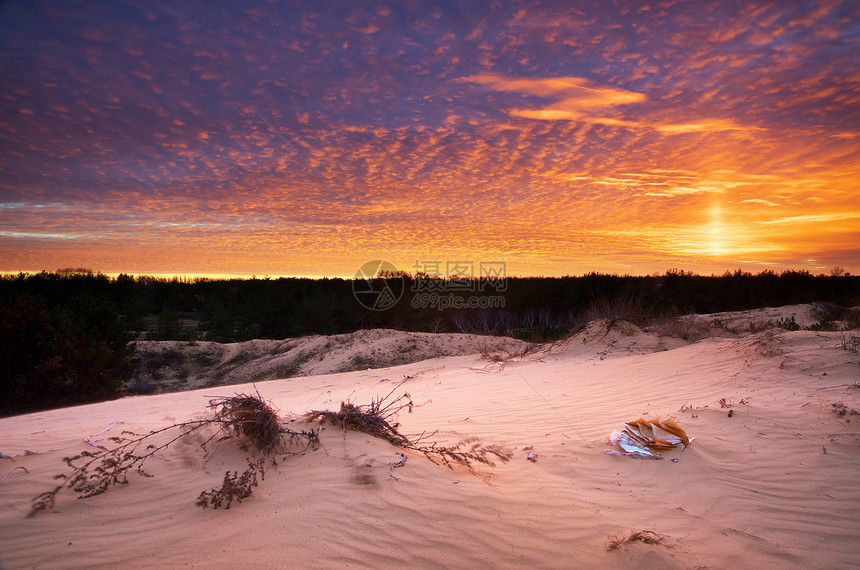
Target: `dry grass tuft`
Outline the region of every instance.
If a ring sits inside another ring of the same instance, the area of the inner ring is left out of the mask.
[[[838,402],[834,403],[831,403],[833,413],[839,416],[854,415],[860,415],[860,410],[855,409],[850,407],[842,402]]]
[[[254,396],[242,394],[210,402],[209,408],[216,408],[215,421],[220,422],[228,429],[232,430],[237,435],[244,435],[263,455],[271,452],[280,441],[283,431],[276,411],[258,394]]]
[[[205,508],[209,507],[229,509],[234,498],[238,503],[251,496],[253,487],[258,487],[257,473],[264,479],[264,462],[261,457],[255,461],[248,460],[248,467],[241,475],[236,471],[232,472],[226,471],[221,487],[201,492],[195,505]]]
[[[646,330],[656,333],[658,335],[673,338],[679,338],[688,342],[696,342],[703,339],[715,336],[715,329],[719,328],[700,321],[693,318],[683,318],[675,316],[667,316],[655,320],[654,322],[650,323]]]
[[[537,353],[544,347],[540,344],[536,343],[530,343],[518,350],[495,350],[487,345],[481,347],[480,354],[482,358],[490,361],[490,363],[503,365],[510,361],[520,360]]]
[[[231,433],[245,438],[257,452],[253,460],[248,458],[249,467],[241,474],[227,472],[221,487],[200,494],[196,503],[201,507],[228,508],[234,498],[239,502],[251,495],[252,488],[257,486],[257,475],[264,476],[266,461],[274,461],[275,452],[298,454],[319,447],[318,431],[293,431],[282,426],[276,412],[258,393],[255,397],[243,394],[210,401],[209,407],[216,410],[211,418],[176,423],[145,434],[123,431],[121,436],[109,438],[115,446],[108,448],[99,446],[97,451],[86,450],[73,457],[63,458],[72,473],[55,476],[61,482],[50,491],[43,492],[32,499],[30,516],[40,511],[53,509],[58,492],[68,488],[81,499],[101,494],[116,484],[128,484],[128,473],[135,469],[141,476],[152,477],[142,469],[150,457],[159,455],[171,445],[191,434],[210,427],[219,428],[199,445],[208,455],[207,445],[225,431],[229,433],[216,441],[230,439]],[[287,452],[287,443],[305,445],[300,451]]]
[[[255,451],[243,473],[227,471],[220,487],[201,492],[196,502],[199,507],[229,508],[233,500],[240,502],[250,496],[259,479],[264,479],[265,469],[270,462],[274,463],[276,454],[301,454],[319,447],[319,430],[293,431],[282,424],[275,409],[258,394],[254,395],[241,394],[211,400],[208,407],[215,410],[211,418],[181,422],[144,434],[125,431],[120,436],[109,438],[114,447],[95,446],[97,451],[86,450],[63,460],[72,472],[55,476],[60,482],[52,489],[32,498],[30,515],[54,508],[57,493],[67,488],[82,499],[102,494],[115,484],[127,484],[129,471],[136,470],[140,476],[152,477],[142,469],[150,457],[159,455],[175,442],[201,430],[212,427],[217,429],[200,431],[208,436],[199,446],[208,455],[207,445],[236,437],[242,449]],[[461,465],[473,471],[476,463],[494,466],[493,459],[508,461],[514,454],[497,446],[481,444],[476,438],[467,438],[452,446],[441,446],[434,442],[426,443],[427,433],[412,438],[400,432],[395,417],[402,410],[412,411],[413,403],[408,393],[389,401],[392,391],[386,397],[372,400],[370,406],[360,406],[344,401],[337,412],[326,410],[310,412],[307,419],[339,425],[346,429],[359,431],[384,439],[401,448],[420,452],[433,462],[448,466]]]
[[[308,421],[320,420],[321,423],[329,423],[342,426],[346,430],[359,431],[388,441],[396,446],[405,447],[409,444],[409,438],[398,431],[399,423],[390,423],[399,411],[406,409],[411,413],[413,404],[408,392],[403,395],[385,404],[387,397],[373,400],[369,406],[359,406],[349,402],[342,402],[339,411],[319,410],[310,412],[307,416]]]
[[[394,422],[394,417],[402,410],[412,411],[413,404],[408,392],[386,403],[393,391],[385,397],[372,400],[370,406],[359,406],[349,402],[342,402],[339,412],[325,410],[311,412],[306,416],[309,421],[319,420],[341,426],[345,429],[363,432],[388,441],[398,447],[422,453],[431,461],[453,469],[456,464],[465,467],[474,473],[476,463],[494,467],[496,460],[507,462],[513,457],[513,452],[499,446],[483,444],[476,438],[466,438],[451,446],[443,446],[427,440],[438,432],[423,433],[413,437],[399,432],[399,423]]]
[[[633,532],[625,537],[613,537],[608,541],[607,550],[610,551],[620,549],[633,542],[642,542],[646,544],[669,546],[666,542],[666,537],[649,530],[642,530]]]

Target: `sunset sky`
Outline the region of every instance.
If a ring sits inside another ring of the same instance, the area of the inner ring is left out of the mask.
[[[576,275],[591,271],[642,275],[677,268],[703,273],[796,269],[828,274],[835,265],[860,274],[860,2],[848,1],[561,2],[457,1],[276,2],[11,0],[0,3],[0,272],[85,267],[98,271],[170,275],[351,276],[367,260],[381,257],[408,271],[419,261],[504,261],[509,275]]]

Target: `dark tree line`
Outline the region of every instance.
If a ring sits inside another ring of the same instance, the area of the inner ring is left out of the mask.
[[[642,326],[655,319],[690,313],[707,313],[822,301],[843,306],[860,306],[860,277],[842,273],[815,276],[805,271],[747,273],[739,270],[719,276],[702,276],[674,269],[661,276],[623,276],[592,273],[577,277],[547,278],[509,278],[482,289],[473,282],[435,279],[401,272],[369,283],[377,291],[387,284],[400,300],[385,310],[370,310],[356,298],[354,280],[320,279],[181,280],[123,275],[113,278],[83,270],[0,277],[0,415],[105,399],[116,396],[123,381],[130,376],[134,339],[235,342],[256,338],[284,338],[315,334],[338,334],[369,328],[391,328],[416,331],[504,334],[535,341],[558,339],[584,323],[597,318],[623,318]],[[449,306],[429,303],[428,291],[446,300]]]
[[[8,414],[103,400],[115,397],[123,381],[130,375],[132,350],[128,343],[131,338],[115,304],[108,298],[82,290],[73,295],[52,301],[37,294],[17,291],[5,292],[0,303],[0,408],[0,416]]]

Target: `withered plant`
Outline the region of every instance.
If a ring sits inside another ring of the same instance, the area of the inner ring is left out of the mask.
[[[223,427],[239,436],[243,436],[259,451],[263,454],[269,454],[281,442],[281,438],[285,430],[281,425],[277,413],[259,394],[252,396],[243,394],[211,401],[209,407],[215,409],[213,421],[221,423]]]
[[[236,471],[226,471],[221,487],[201,492],[195,504],[203,508],[211,507],[229,509],[233,499],[239,502],[251,496],[253,487],[258,487],[257,473],[264,480],[264,457],[260,456],[255,460],[248,459],[248,467],[241,475]]]
[[[208,456],[208,443],[230,439],[233,435],[243,437],[257,453],[253,459],[248,459],[249,466],[241,475],[237,472],[225,474],[222,487],[201,493],[197,505],[229,508],[234,497],[239,502],[251,495],[251,488],[257,486],[257,473],[263,478],[266,462],[275,460],[275,453],[303,453],[318,446],[318,431],[293,431],[281,425],[274,409],[258,393],[253,396],[243,394],[212,400],[209,406],[215,410],[211,418],[181,422],[143,434],[127,431],[108,439],[115,445],[109,448],[99,446],[97,451],[84,450],[76,456],[64,458],[64,462],[72,469],[71,473],[55,476],[60,482],[54,489],[41,493],[32,499],[30,517],[39,511],[53,509],[58,492],[69,488],[80,499],[102,494],[115,484],[128,484],[128,473],[132,470],[145,477],[152,477],[144,469],[147,460],[165,450],[177,441],[209,427],[218,428],[199,445]],[[291,451],[289,447],[297,444],[300,449]],[[167,440],[157,444],[167,434]]]
[[[208,407],[214,410],[210,418],[177,423],[143,434],[123,430],[120,436],[108,438],[114,447],[97,446],[97,451],[86,450],[63,460],[72,472],[56,475],[59,485],[32,498],[30,515],[53,508],[58,494],[67,488],[82,499],[105,493],[114,484],[129,484],[128,473],[133,470],[143,477],[153,477],[143,469],[147,461],[181,439],[211,427],[217,428],[198,446],[209,456],[208,444],[234,438],[244,450],[255,452],[247,459],[248,467],[242,472],[226,471],[220,487],[201,492],[196,502],[199,507],[229,508],[233,501],[239,502],[251,496],[253,490],[265,476],[267,465],[276,462],[276,455],[302,454],[319,447],[319,429],[295,431],[284,426],[272,406],[258,394],[252,395],[243,394],[211,400]],[[466,438],[451,446],[445,446],[427,440],[438,432],[424,433],[414,437],[401,433],[394,417],[402,410],[412,411],[413,403],[408,393],[389,401],[392,392],[383,398],[373,399],[369,406],[360,406],[347,402],[342,403],[338,412],[324,410],[307,413],[307,420],[332,423],[348,430],[360,431],[385,440],[398,447],[422,453],[432,462],[452,468],[458,464],[475,473],[474,464],[494,465],[494,460],[506,462],[513,456],[512,452],[498,446],[483,444],[476,438]]]
[[[643,530],[634,532],[624,537],[614,537],[609,540],[607,550],[612,551],[623,547],[630,543],[639,541],[648,544],[669,546],[666,542],[666,537],[650,530]]]
[[[327,410],[317,410],[308,413],[306,417],[309,421],[320,420],[321,423],[329,423],[340,426],[347,430],[359,431],[388,441],[396,446],[405,447],[409,442],[409,438],[398,431],[399,423],[392,423],[388,420],[393,420],[401,410],[407,409],[410,414],[413,407],[413,403],[408,393],[386,403],[384,402],[390,395],[380,399],[372,399],[370,406],[361,406],[348,402],[342,402],[338,412]]]
[[[513,456],[513,452],[496,445],[484,444],[474,437],[464,439],[451,446],[445,446],[429,440],[438,432],[424,433],[414,436],[405,435],[399,431],[400,424],[395,421],[396,415],[405,408],[411,414],[413,405],[410,395],[406,393],[388,402],[393,392],[384,397],[373,399],[370,405],[360,406],[350,402],[342,402],[339,411],[320,410],[309,412],[306,417],[310,421],[318,420],[322,423],[328,423],[341,426],[346,430],[359,431],[388,441],[398,447],[422,453],[430,461],[453,469],[456,464],[462,466],[475,473],[475,463],[495,467],[495,459],[507,463]]]

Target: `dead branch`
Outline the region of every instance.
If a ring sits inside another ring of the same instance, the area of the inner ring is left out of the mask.
[[[234,497],[238,503],[252,495],[252,487],[258,487],[257,473],[264,480],[264,460],[261,456],[255,461],[248,460],[248,467],[240,476],[237,471],[232,472],[226,471],[221,487],[201,492],[195,504],[203,508],[209,507],[229,509]]]
[[[668,546],[666,543],[666,537],[649,530],[634,531],[626,537],[614,537],[609,540],[607,548],[608,551],[619,549],[630,543],[639,541],[647,544]]]
[[[1,478],[0,479],[0,484],[2,484],[11,473],[19,469],[23,470],[24,472],[29,474],[29,470],[25,469],[27,468],[23,466],[17,466],[10,470]]]
[[[111,448],[99,447],[97,451],[83,451],[77,455],[63,460],[72,470],[70,474],[59,474],[55,478],[61,481],[57,486],[32,498],[30,517],[39,511],[53,509],[58,492],[67,489],[73,491],[80,499],[102,494],[115,484],[128,484],[128,472],[134,468],[140,476],[151,477],[143,469],[148,459],[165,450],[175,442],[200,430],[212,426],[219,428],[199,446],[208,454],[207,445],[223,432],[228,432],[224,439],[233,435],[246,439],[259,454],[242,474],[235,473],[233,477],[226,476],[221,488],[200,494],[197,504],[201,506],[228,507],[234,496],[238,501],[251,495],[251,488],[257,485],[257,472],[262,478],[265,460],[274,460],[274,453],[280,450],[285,452],[290,445],[303,442],[305,447],[296,453],[302,453],[319,446],[318,431],[294,431],[281,426],[276,412],[258,393],[255,397],[243,394],[210,401],[209,407],[215,410],[212,418],[177,423],[145,434],[123,431],[121,436],[107,438],[116,445]],[[155,437],[167,433],[172,434],[168,441],[155,445]]]
[[[341,426],[346,430],[359,431],[385,440],[398,447],[421,453],[431,461],[453,469],[455,465],[465,467],[474,473],[474,463],[495,466],[495,460],[506,462],[513,457],[513,452],[496,445],[483,444],[476,438],[466,438],[451,446],[445,446],[433,441],[427,441],[438,432],[420,434],[412,437],[399,432],[399,423],[393,422],[397,413],[405,409],[411,413],[413,405],[410,395],[406,393],[386,403],[391,393],[384,397],[371,400],[370,406],[359,406],[349,402],[341,402],[340,411],[317,410],[310,412],[306,416],[309,421],[318,420]]]

